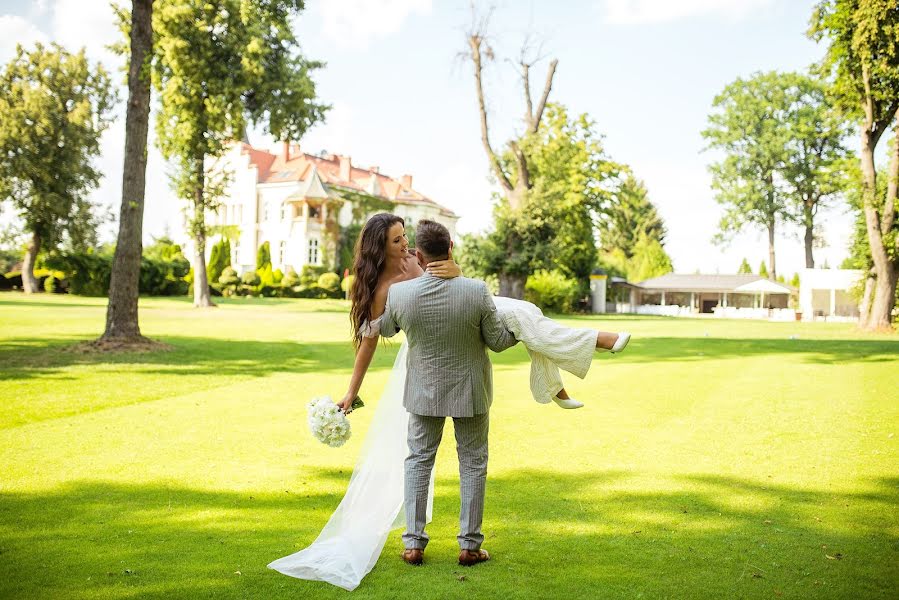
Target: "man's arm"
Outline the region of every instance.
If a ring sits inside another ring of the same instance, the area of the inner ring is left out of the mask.
[[[495,352],[501,352],[515,345],[518,341],[514,336],[505,326],[497,313],[497,309],[486,285],[482,283],[482,300],[483,310],[481,320],[481,330],[482,336],[487,346]]]

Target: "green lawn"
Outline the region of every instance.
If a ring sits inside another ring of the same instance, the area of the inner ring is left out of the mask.
[[[424,568],[402,564],[399,531],[392,535],[378,564],[352,596],[356,598],[899,598],[899,336],[866,336],[845,325],[622,317],[569,319],[571,324],[635,333],[625,354],[597,356],[587,380],[566,377],[572,395],[588,404],[577,412],[534,403],[527,393],[527,355],[520,347],[494,357],[496,395],[492,412],[490,469],[484,530],[493,561],[467,570],[457,565],[458,479],[452,435],[446,435],[438,459],[435,516]],[[314,441],[305,428],[305,404],[312,395],[343,393],[352,364],[346,304],[341,301],[230,299],[214,310],[196,311],[187,299],[141,299],[142,332],[176,347],[170,353],[100,356],[65,351],[67,345],[96,336],[104,327],[105,299],[1,293],[0,309],[0,598],[343,598],[348,593],[327,584],[295,580],[265,568],[267,563],[310,544],[340,500],[398,345],[381,347],[361,394],[370,406],[353,414],[354,436],[345,447],[333,450]]]

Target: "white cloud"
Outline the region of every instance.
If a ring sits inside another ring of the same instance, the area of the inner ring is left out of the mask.
[[[1,15],[0,20],[0,64],[4,64],[12,58],[17,44],[21,44],[26,47],[30,46],[36,42],[48,43],[47,36],[36,26],[24,18],[13,15]]]
[[[607,24],[628,25],[667,22],[685,18],[710,15],[734,19],[741,19],[772,4],[774,0],[604,0],[602,5],[604,20]]]
[[[107,49],[108,45],[119,40],[120,34],[116,26],[114,13],[108,0],[57,0],[53,5],[52,27],[54,39],[73,53],[84,46],[91,59],[103,61],[108,70],[116,68],[121,59]]]
[[[325,36],[341,46],[351,48],[366,48],[372,39],[389,35],[400,30],[408,16],[413,13],[428,14],[431,10],[431,0],[324,0],[317,6],[323,22],[322,29]]]

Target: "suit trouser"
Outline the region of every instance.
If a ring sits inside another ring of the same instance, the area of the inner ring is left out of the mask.
[[[471,417],[453,417],[460,476],[460,531],[457,538],[462,549],[475,550],[479,549],[483,540],[481,529],[483,517],[486,477],[487,471],[489,415],[485,413]],[[409,454],[405,461],[405,504],[407,531],[403,535],[404,547],[424,549],[430,539],[424,530],[427,520],[428,489],[438,447],[441,441],[446,417],[423,416],[409,413],[408,440]]]

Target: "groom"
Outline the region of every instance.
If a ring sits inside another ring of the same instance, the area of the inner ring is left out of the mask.
[[[446,417],[453,418],[460,469],[461,502],[459,543],[461,548],[459,564],[469,566],[489,559],[489,554],[480,548],[488,454],[488,417],[492,396],[492,367],[485,348],[500,352],[518,342],[498,318],[493,300],[484,282],[466,278],[441,279],[426,272],[423,277],[391,285],[381,328],[382,336],[391,337],[400,329],[406,332],[408,343],[407,374],[404,393],[404,406],[409,413],[408,432],[409,454],[405,462],[405,505],[407,530],[403,537],[405,548],[403,559],[408,563],[420,566],[429,537],[425,532],[429,482]],[[447,260],[452,244],[448,230],[436,222],[421,219],[416,232],[417,257],[423,269],[432,261]]]

